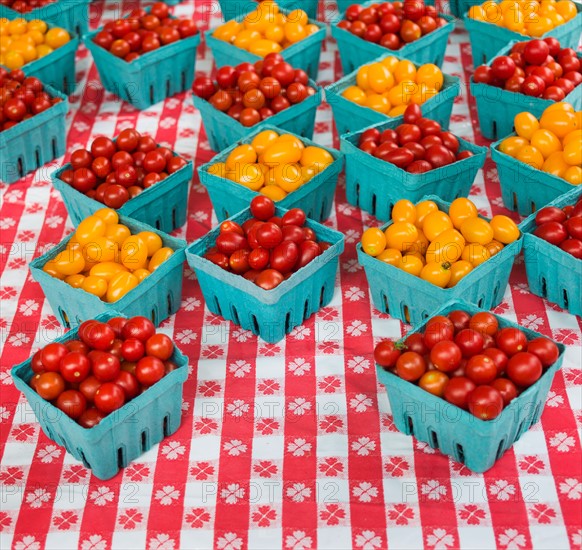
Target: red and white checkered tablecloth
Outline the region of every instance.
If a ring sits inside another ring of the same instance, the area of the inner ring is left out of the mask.
[[[107,482],[99,480],[41,432],[30,407],[13,385],[8,370],[63,332],[40,289],[28,273],[27,264],[47,245],[57,243],[73,228],[59,195],[49,183],[49,174],[63,159],[12,186],[0,185],[1,272],[0,471],[0,548],[23,550],[47,548],[95,550],[140,548],[159,549],[331,548],[480,548],[535,549],[580,547],[582,542],[582,464],[580,430],[582,421],[581,320],[528,293],[523,263],[518,261],[502,302],[494,311],[570,346],[562,370],[556,374],[542,419],[489,471],[478,476],[426,445],[395,431],[385,390],[377,383],[371,351],[377,338],[401,336],[404,325],[373,309],[364,272],[357,263],[355,247],[364,228],[376,221],[347,203],[341,179],[331,223],[346,235],[346,250],[341,259],[333,302],[274,346],[208,312],[192,271],[185,270],[182,308],[161,326],[190,358],[190,375],[184,387],[183,420],[179,430]],[[68,150],[87,145],[98,134],[110,136],[129,126],[148,133],[199,165],[212,157],[199,116],[187,92],[140,112],[102,91],[92,58],[82,46],[77,59],[81,84],[70,102]],[[192,242],[216,223],[208,195],[195,176],[189,197],[187,225],[176,233]],[[483,214],[504,213],[495,166],[488,160],[470,193]],[[455,104],[451,126],[456,134],[481,144],[474,105],[465,88]],[[443,69],[468,81],[471,59],[466,32],[457,29],[451,37]],[[327,85],[342,75],[336,45],[330,38],[324,44],[318,81]],[[338,147],[330,106],[324,104],[318,112],[315,141]],[[90,9],[98,24],[115,17],[114,4],[97,1]],[[174,12],[203,19],[208,10],[193,0],[186,0]],[[214,66],[209,51],[200,46],[197,71],[208,74]],[[220,16],[212,15],[209,23],[216,26]]]

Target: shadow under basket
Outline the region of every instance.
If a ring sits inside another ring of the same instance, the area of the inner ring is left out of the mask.
[[[398,200],[407,199],[414,203],[418,202],[426,195],[433,194],[448,202],[460,197],[467,197],[478,171],[485,162],[487,148],[478,146],[459,138],[460,147],[458,151],[471,151],[473,156],[443,167],[432,170],[423,174],[411,174],[393,164],[377,158],[361,150],[357,145],[364,130],[359,131],[341,136],[341,149],[346,155],[346,197],[349,204],[359,207],[379,219],[385,221],[390,219],[392,207]],[[377,128],[380,132],[389,128],[395,128],[403,123],[403,118],[399,117],[367,128]]]
[[[124,296],[115,302],[109,303],[81,289],[75,288],[43,271],[44,264],[66,248],[68,242],[75,233],[72,233],[42,256],[33,260],[29,265],[32,276],[40,285],[55,315],[61,324],[68,328],[77,326],[84,321],[92,318],[101,313],[114,309],[128,317],[142,315],[150,319],[156,326],[179,309],[181,303],[184,254],[186,245],[185,241],[170,236],[148,225],[120,215],[119,223],[126,225],[133,234],[143,231],[152,231],[160,236],[164,247],[171,247],[175,252],[153,272]]]
[[[538,381],[524,391],[508,405],[495,420],[483,421],[470,413],[377,366],[378,381],[386,387],[395,426],[402,433],[413,436],[477,473],[488,471],[518,439],[539,421],[555,374],[562,365],[565,348],[564,344],[556,343],[560,351],[558,361],[546,369]],[[485,310],[460,300],[453,300],[432,313],[431,317],[438,315],[445,315],[454,310],[462,310],[474,314]],[[512,327],[521,329],[529,340],[543,335],[511,322],[495,314],[500,327]],[[407,334],[424,331],[424,324]]]
[[[520,228],[524,234],[524,261],[529,288],[532,293],[558,305],[572,314],[582,316],[582,261],[562,250],[558,247],[532,234],[536,227],[534,213],[520,223]],[[582,186],[577,186],[566,194],[560,196],[547,205],[561,208],[568,205],[573,205],[582,195]]]
[[[364,267],[374,306],[379,310],[406,323],[414,325],[424,322],[432,312],[451,300],[464,300],[484,309],[491,309],[500,303],[503,298],[516,255],[521,251],[523,240],[521,236],[518,240],[506,246],[498,253],[475,268],[455,286],[451,288],[442,288],[364,253],[360,242],[356,246],[359,264]],[[450,204],[435,196],[424,196],[423,200],[433,200],[444,213],[449,211]],[[383,232],[393,222],[389,222],[380,228]]]
[[[68,453],[78,460],[98,478],[104,480],[112,478],[119,471],[152,447],[177,431],[181,423],[182,392],[184,383],[188,375],[188,359],[174,345],[174,352],[171,359],[178,367],[140,395],[106,417],[96,427],[85,429],[53,405],[39,396],[29,385],[32,375],[31,358],[13,368],[11,374],[16,386],[25,396],[44,432],[48,438],[66,449]],[[55,341],[64,343],[78,337],[77,329],[68,332]],[[96,316],[97,320],[104,322],[113,317],[119,316],[119,312],[112,311]]]
[[[344,247],[344,236],[340,233],[308,219],[305,225],[315,231],[318,241],[328,241],[333,245],[322,254],[271,291],[266,291],[243,277],[226,271],[203,257],[206,251],[214,245],[220,229],[216,227],[204,237],[190,245],[186,251],[186,257],[189,264],[196,273],[207,306],[212,313],[219,315],[260,337],[267,342],[275,343],[281,340],[290,332],[331,301],[334,293],[335,279],[340,257]],[[251,218],[250,208],[230,218],[240,224]],[[275,216],[281,216],[287,211],[277,206]]]
[[[93,40],[99,30],[84,36],[84,43],[92,54],[104,88],[132,105],[136,108],[142,110],[167,98],[190,89],[193,83],[196,58],[196,51],[201,39],[201,33],[175,42],[143,55],[129,63],[115,56],[97,44]]]
[[[331,154],[334,158],[334,162],[323,171],[315,176],[309,181],[277,203],[279,207],[289,209],[297,207],[303,209],[307,218],[320,222],[328,218],[331,212],[336,188],[339,175],[343,167],[344,155],[336,150],[324,147],[303,137],[292,134],[302,140],[305,145],[321,147]],[[245,209],[259,193],[231,180],[209,173],[210,167],[216,163],[225,161],[233,149],[242,143],[251,143],[255,136],[264,130],[273,130],[280,134],[289,132],[268,124],[263,124],[254,132],[250,134],[217,155],[208,163],[198,168],[198,173],[202,184],[208,191],[213,207],[220,222]]]
[[[66,149],[66,117],[68,109],[68,97],[45,84],[45,89],[51,97],[60,97],[62,101],[55,104],[45,111],[19,123],[11,128],[0,133],[0,156],[2,160],[0,164],[0,182],[11,184],[17,181],[33,171],[64,154]]]

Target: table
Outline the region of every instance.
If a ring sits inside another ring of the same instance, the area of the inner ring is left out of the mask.
[[[12,383],[8,369],[63,332],[36,282],[28,275],[27,264],[45,248],[60,241],[72,228],[60,196],[49,184],[49,172],[62,163],[62,158],[15,185],[1,185],[0,228],[2,232],[0,419],[0,547],[21,550],[80,547],[84,550],[210,548],[237,550],[248,548],[433,548],[437,549],[498,547],[507,549],[580,547],[582,484],[580,430],[582,419],[581,320],[528,293],[523,263],[517,262],[503,301],[494,311],[570,346],[561,372],[556,375],[542,419],[488,472],[478,476],[424,444],[394,430],[385,389],[377,383],[371,351],[379,337],[399,337],[407,328],[372,307],[365,275],[357,263],[355,247],[364,229],[377,221],[347,203],[341,179],[331,224],[347,236],[333,301],[278,344],[270,344],[208,312],[192,271],[185,269],[182,309],[161,326],[190,358],[191,373],[184,387],[182,428],[109,481],[98,480],[41,432],[33,413]],[[110,136],[130,126],[148,132],[198,165],[213,157],[189,94],[175,96],[141,113],[103,92],[91,56],[83,46],[78,53],[78,71],[83,83],[72,97],[69,117],[68,150],[87,145],[98,134]],[[190,242],[204,234],[215,222],[209,198],[196,176],[189,195],[188,224],[176,233]],[[507,213],[502,204],[495,167],[489,158],[470,194],[483,214]],[[472,63],[466,32],[457,29],[451,37],[443,69],[468,81]],[[481,144],[474,105],[465,86],[453,109],[452,128],[456,134]],[[330,84],[342,74],[335,42],[327,38],[321,60],[319,83]],[[318,111],[315,140],[322,144],[339,146],[328,104]],[[178,15],[193,14],[204,24],[218,25],[219,16],[190,0],[175,8]],[[98,1],[91,8],[93,17],[102,23],[115,17],[115,3]],[[207,73],[214,67],[207,48],[200,46],[197,72]]]

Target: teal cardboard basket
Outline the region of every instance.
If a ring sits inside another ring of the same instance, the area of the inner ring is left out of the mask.
[[[326,26],[310,18],[309,23],[319,27],[318,31],[304,39],[284,49],[280,53],[286,61],[294,67],[303,69],[313,81],[317,79],[322,44],[326,34]],[[228,65],[237,65],[244,62],[254,63],[262,58],[250,52],[237,47],[227,42],[218,39],[213,36],[214,28],[205,33],[206,43],[211,50],[217,67]],[[238,21],[242,21],[246,14],[242,14],[234,18]],[[287,13],[291,10],[281,9],[282,13]]]
[[[532,113],[536,118],[540,117],[544,110],[555,102],[547,99],[532,97],[519,93],[509,91],[486,84],[474,82],[471,76],[470,85],[471,94],[475,97],[481,134],[488,139],[494,140],[510,135],[514,130],[514,119],[517,114],[524,111]],[[582,85],[579,85],[562,100],[571,103],[578,111],[582,106]],[[487,64],[488,66],[497,56],[508,55],[516,41],[514,41],[497,53]],[[582,60],[582,53],[578,53],[578,57]]]
[[[460,19],[462,19],[465,14],[471,6],[480,5],[484,2],[481,0],[445,0],[443,4],[441,4],[441,9],[443,13],[452,15]]]
[[[474,156],[422,174],[412,174],[392,164],[363,151],[358,146],[360,137],[365,130],[341,136],[341,149],[346,155],[346,193],[348,203],[367,211],[378,219],[385,221],[390,219],[392,207],[399,199],[407,199],[416,204],[425,195],[433,194],[448,202],[460,197],[468,196],[472,185],[478,171],[484,164],[488,148],[475,145],[460,138],[460,151],[470,150]],[[381,131],[390,128],[395,128],[404,122],[402,116],[389,121],[371,126]]]
[[[88,429],[84,428],[51,403],[40,397],[37,392],[30,387],[29,382],[32,377],[31,358],[12,368],[11,373],[15,386],[24,394],[42,429],[47,437],[65,449],[101,480],[111,479],[120,470],[158,443],[178,430],[181,422],[182,390],[188,374],[188,358],[175,346],[171,360],[179,367],[171,372],[144,392],[103,419],[98,425]],[[54,341],[63,344],[78,337],[77,329],[73,329]],[[97,315],[96,320],[104,322],[120,313],[111,311]]]
[[[463,18],[465,26],[469,36],[474,67],[487,62],[509,43],[515,40],[524,41],[532,38],[491,23],[470,19],[466,13]],[[575,3],[578,13],[576,17],[562,25],[558,26],[541,36],[543,38],[551,36],[557,38],[563,48],[570,47],[577,50],[580,37],[580,30],[582,26],[582,4]]]
[[[84,35],[89,29],[89,7],[90,0],[56,0],[51,3],[41,7],[36,8],[26,13],[21,13],[6,6],[0,4],[0,18],[6,18],[10,19],[21,18],[28,20],[42,20],[51,25],[64,28],[80,36]]]
[[[360,130],[374,124],[395,119],[386,115],[367,107],[361,106],[343,97],[342,94],[345,89],[356,84],[357,71],[354,71],[333,84],[325,88],[326,100],[331,106],[338,134],[340,135]],[[439,93],[429,99],[420,107],[424,117],[438,121],[444,129],[448,129],[455,97],[461,94],[460,78],[444,74],[443,86]],[[379,61],[388,56],[385,55],[373,61]]]
[[[378,380],[386,389],[395,426],[399,431],[428,444],[474,472],[481,473],[489,470],[520,437],[539,421],[555,374],[562,366],[565,349],[564,344],[556,343],[560,351],[559,359],[544,371],[540,379],[524,391],[507,406],[496,419],[484,421],[464,410],[377,366]],[[484,310],[460,300],[453,300],[431,313],[431,317],[437,315],[445,315],[454,310],[464,310],[473,315]],[[510,327],[518,328],[526,334],[528,340],[544,336],[495,314],[500,328]],[[424,331],[424,323],[406,335]]]
[[[170,233],[186,223],[188,191],[193,174],[193,165],[191,161],[182,168],[144,191],[124,204],[117,212],[122,215],[138,220],[166,233]],[[60,193],[74,226],[78,225],[81,221],[106,205],[81,193],[60,179],[61,173],[71,168],[70,163],[51,174],[51,179],[54,186]]]
[[[33,260],[29,265],[32,276],[40,285],[55,315],[61,324],[68,328],[73,327],[103,312],[115,310],[128,317],[140,315],[150,318],[156,326],[179,309],[181,303],[184,254],[186,242],[166,234],[148,225],[124,216],[119,216],[119,223],[126,225],[133,234],[143,231],[151,231],[156,233],[162,238],[163,246],[174,249],[174,254],[164,262],[150,275],[120,299],[112,303],[105,302],[96,296],[76,288],[44,272],[42,268],[46,262],[56,257],[58,253],[65,249],[68,242],[75,233],[70,234],[57,245],[41,256]]]
[[[206,251],[214,245],[220,229],[216,227],[205,236],[189,246],[186,251],[186,257],[190,266],[196,273],[206,304],[210,311],[259,336],[267,342],[275,343],[281,340],[290,332],[331,301],[334,292],[335,278],[339,262],[339,257],[344,248],[344,235],[312,220],[307,220],[306,226],[314,230],[319,241],[328,241],[333,245],[322,254],[272,290],[266,291],[243,277],[226,271],[203,257]],[[251,218],[250,209],[246,209],[229,219],[241,224]],[[275,216],[281,216],[287,211],[277,206]]]
[[[402,321],[414,325],[421,323],[429,317],[432,312],[451,300],[464,300],[485,309],[491,309],[502,301],[516,255],[521,251],[523,240],[521,235],[518,240],[504,247],[499,253],[475,268],[453,288],[440,288],[422,279],[366,254],[362,249],[361,243],[357,244],[358,261],[364,267],[374,305],[378,310]],[[435,196],[428,195],[422,199],[435,201],[441,210],[448,212],[450,204]],[[381,227],[383,231],[393,222],[389,222]]]
[[[370,3],[368,2],[359,1],[351,0],[336,0],[338,10],[342,16],[348,7],[353,4],[361,4],[365,5]],[[435,0],[425,0],[425,5],[435,5]]]
[[[542,207],[561,195],[571,190],[574,186],[562,178],[539,170],[508,155],[501,152],[499,147],[503,139],[491,144],[491,157],[497,166],[502,198],[505,207],[522,215],[526,216]]]
[[[145,109],[173,95],[189,90],[193,83],[196,58],[196,51],[201,39],[201,34],[183,39],[142,55],[137,59],[129,63],[96,44],[93,39],[99,31],[95,31],[83,37],[85,44],[92,54],[104,88],[140,110]]]
[[[28,173],[61,156],[65,153],[66,143],[66,116],[68,109],[68,103],[67,96],[45,84],[45,89],[51,97],[59,97],[63,100],[45,111],[19,123],[11,128],[0,133],[0,156],[3,160],[0,164],[0,182],[11,184],[17,181]]]
[[[572,314],[582,316],[582,261],[533,234],[536,227],[534,212],[520,224],[520,228],[524,234],[524,243],[523,247],[526,272],[529,288],[532,293],[558,305]],[[574,204],[582,194],[582,186],[576,186],[567,193],[550,202],[547,206],[555,206],[561,208],[567,205]]]
[[[344,74],[348,74],[365,64],[380,56],[384,57],[391,54],[395,54],[399,57],[404,58],[419,64],[434,63],[440,67],[443,62],[449,35],[454,28],[454,18],[441,14],[439,15],[447,20],[447,24],[413,42],[406,44],[398,50],[391,50],[375,43],[367,41],[353,34],[348,30],[340,28],[337,22],[331,24],[331,34],[336,39]],[[362,5],[367,6],[375,3],[373,0]]]
[[[308,218],[320,222],[328,218],[331,212],[334,197],[338,179],[344,163],[344,155],[339,151],[325,147],[297,135],[307,146],[314,146],[321,147],[330,153],[334,158],[334,162],[323,171],[315,176],[308,182],[295,191],[289,194],[282,200],[277,202],[278,207],[289,209],[297,207],[303,209]],[[231,180],[211,174],[209,170],[212,165],[219,162],[224,162],[234,148],[243,143],[250,143],[256,135],[265,130],[273,130],[279,133],[289,133],[271,125],[263,125],[255,131],[217,155],[210,162],[199,167],[198,172],[201,182],[207,189],[219,222],[224,220],[248,207],[253,198],[260,194],[246,187]]]
[[[224,21],[228,21],[234,19],[242,14],[248,13],[257,7],[258,2],[254,0],[219,0],[220,6]],[[303,9],[307,14],[310,19],[316,19],[319,0],[278,0],[277,3],[281,9],[291,11],[297,9]]]
[[[268,124],[309,139],[313,137],[316,114],[317,108],[322,100],[322,90],[314,81],[310,80],[309,84],[316,89],[316,94],[308,97],[303,101],[275,114],[257,125],[250,127],[243,126],[240,122],[214,107],[207,101],[202,98],[193,95],[194,106],[200,111],[202,120],[210,146],[213,151],[219,152],[253,132],[261,125]]]

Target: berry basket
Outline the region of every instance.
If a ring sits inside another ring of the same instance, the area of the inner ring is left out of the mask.
[[[542,297],[575,315],[582,316],[582,261],[567,253],[556,246],[532,234],[535,227],[535,214],[532,214],[520,224],[520,228],[524,234],[524,258],[527,278],[530,290],[534,294]],[[547,205],[562,208],[567,205],[574,204],[582,194],[582,186],[577,186],[565,194],[552,201]]]
[[[257,1],[253,0],[219,0],[219,2],[224,21],[228,21],[234,19],[239,15],[248,13],[257,7]],[[280,8],[284,10],[288,10],[303,9],[307,14],[310,19],[316,19],[319,0],[278,0],[277,3]]]
[[[117,210],[118,214],[125,215],[154,227],[161,231],[168,233],[182,226],[186,221],[186,217],[188,190],[193,174],[193,165],[190,160],[188,164],[156,184],[146,189],[136,197],[132,198]],[[51,174],[52,183],[60,193],[74,226],[78,225],[83,219],[106,205],[85,195],[60,179],[60,175],[72,167],[69,163]],[[163,204],[163,208],[159,205]]]
[[[335,278],[339,262],[339,257],[344,248],[344,236],[338,232],[308,219],[306,225],[314,230],[318,239],[329,242],[333,245],[322,254],[271,291],[266,291],[243,277],[226,271],[203,257],[204,253],[213,246],[219,233],[219,227],[214,228],[207,235],[191,244],[186,251],[186,257],[190,266],[196,273],[206,304],[210,311],[259,336],[265,341],[273,343],[280,341],[297,326],[331,301],[334,292]],[[241,224],[252,217],[248,208],[229,219]],[[287,211],[277,206],[275,216],[281,216]]]
[[[361,106],[343,97],[342,92],[350,86],[356,85],[357,70],[340,79],[335,83],[325,88],[326,100],[331,105],[338,134],[344,134],[357,131],[374,124],[387,121],[393,118],[367,107]],[[448,129],[455,97],[461,93],[460,78],[444,74],[443,86],[438,94],[427,100],[421,107],[423,116],[438,121],[444,129]],[[388,56],[384,55],[371,62],[380,61]]]
[[[44,432],[49,439],[62,446],[98,478],[104,480],[111,478],[119,471],[179,428],[181,420],[182,388],[188,374],[188,358],[175,346],[171,360],[179,367],[169,373],[149,389],[103,419],[98,425],[88,429],[81,426],[55,406],[38,395],[29,385],[33,372],[31,366],[31,358],[12,368],[11,374],[16,386],[25,396]],[[65,343],[78,337],[77,329],[73,329],[54,342]],[[111,311],[97,315],[96,320],[104,322],[120,314]]]
[[[386,388],[395,425],[399,431],[427,443],[478,474],[491,468],[513,444],[539,420],[555,374],[562,365],[565,349],[564,344],[556,343],[560,351],[559,359],[546,370],[537,382],[524,391],[507,406],[495,420],[483,421],[468,412],[377,366],[378,379]],[[445,315],[451,311],[460,309],[474,314],[485,310],[460,300],[452,300],[430,315]],[[496,315],[500,327],[515,327],[524,332],[529,340],[542,335]],[[425,327],[424,323],[407,334],[422,332]]]
[[[524,94],[509,91],[486,84],[474,82],[471,76],[470,85],[471,94],[475,97],[481,134],[488,139],[495,140],[509,135],[514,129],[514,119],[517,114],[524,111],[532,113],[536,118],[540,117],[544,110],[555,102],[551,100],[528,96]],[[567,95],[563,101],[571,103],[578,111],[582,105],[582,85],[579,85]],[[488,66],[498,56],[509,54],[512,47],[517,42],[513,41],[494,56],[487,64]],[[578,57],[582,60],[582,53],[578,53]]]
[[[308,22],[319,27],[318,31],[304,39],[280,51],[284,59],[295,68],[301,68],[308,74],[310,79],[317,80],[322,43],[326,35],[326,28],[324,24],[311,19]],[[205,35],[206,43],[211,50],[218,68],[227,65],[237,65],[244,62],[254,63],[262,58],[225,41],[217,39],[213,35],[214,30],[210,29]],[[238,21],[242,21],[246,17],[244,13],[234,18]],[[292,10],[280,9],[281,12],[286,14]]]
[[[56,257],[58,253],[65,249],[68,242],[75,233],[72,233],[41,256],[33,260],[29,265],[32,276],[40,285],[57,319],[67,328],[74,327],[98,314],[114,309],[126,316],[142,315],[151,319],[156,326],[179,309],[182,295],[182,282],[185,241],[173,237],[143,223],[121,215],[118,222],[127,226],[133,234],[143,231],[152,231],[162,238],[163,246],[172,248],[175,252],[150,275],[116,302],[109,303],[81,289],[75,288],[43,271],[42,268],[46,262]]]
[[[364,130],[359,131],[341,136],[341,150],[346,154],[346,193],[348,203],[365,210],[380,220],[389,220],[393,204],[401,199],[407,199],[416,204],[424,195],[433,194],[439,196],[442,200],[450,202],[459,197],[467,197],[477,173],[485,161],[487,148],[478,146],[459,138],[460,151],[469,150],[474,156],[422,174],[411,174],[393,164],[377,158],[359,149],[358,144],[360,137]],[[403,116],[372,126],[380,131],[399,126],[403,121]]]
[[[182,39],[142,55],[137,59],[129,63],[122,59],[115,56],[105,49],[93,42],[93,38],[98,34],[99,30],[84,36],[84,43],[92,54],[104,88],[113,93],[136,108],[142,110],[171,96],[190,89],[193,83],[196,58],[196,51],[201,39],[201,34]]]
[[[473,6],[482,4],[482,0],[445,0],[441,7],[442,11],[446,14],[450,14],[458,18],[462,18],[469,8]]]
[[[337,26],[338,22],[331,23],[331,35],[337,41],[343,72],[347,74],[380,56],[396,53],[399,57],[404,58],[419,64],[434,63],[440,67],[443,62],[449,35],[454,28],[454,18],[441,14],[439,15],[447,20],[447,24],[413,42],[406,44],[398,50],[390,50],[376,43],[367,41]],[[362,5],[367,6],[375,3],[373,0]]]
[[[466,13],[463,18],[465,27],[469,34],[473,63],[475,67],[490,60],[503,48],[513,40],[522,41],[532,38],[492,23],[470,19]],[[563,48],[570,47],[577,50],[582,22],[582,4],[575,3],[578,14],[571,20],[554,28],[540,37],[544,38],[550,36],[557,38]]]
[[[243,143],[250,143],[256,135],[265,130],[272,130],[282,133],[279,128],[269,125],[262,125],[261,127],[216,156],[208,163],[198,168],[201,182],[207,189],[219,222],[246,208],[250,202],[258,193],[236,182],[209,173],[209,167],[218,162],[224,162],[234,148]],[[320,222],[327,219],[330,215],[339,174],[343,167],[344,155],[335,149],[323,148],[334,157],[335,161],[322,172],[313,177],[310,181],[288,195],[276,204],[282,208],[289,209],[297,207],[303,209],[309,219]],[[307,146],[322,146],[304,138],[300,138]]]
[[[0,4],[0,18],[6,18],[10,19],[19,18],[23,18],[27,20],[43,20],[48,24],[64,28],[69,31],[73,32],[80,36],[84,35],[89,29],[89,10],[88,6],[91,0],[56,0],[44,6],[36,8],[26,13],[21,13],[6,6]]]
[[[0,180],[4,183],[12,183],[17,181],[28,173],[61,156],[65,153],[66,143],[66,116],[68,109],[68,97],[45,84],[45,89],[51,97],[60,97],[62,101],[52,106],[47,110],[19,123],[11,128],[0,133],[0,156],[3,160],[0,164]]]
[[[257,125],[250,127],[243,126],[240,122],[214,107],[207,101],[200,97],[193,95],[194,106],[200,111],[205,131],[212,150],[218,153],[257,129]],[[308,97],[303,101],[273,115],[264,122],[277,127],[309,139],[313,137],[317,107],[319,106],[322,100],[322,90],[314,81],[310,80],[309,85],[316,89],[316,94]]]
[[[452,288],[440,288],[422,279],[366,254],[362,249],[361,242],[357,246],[358,262],[364,267],[374,305],[378,310],[402,321],[415,325],[427,319],[432,312],[452,299],[462,299],[485,309],[491,309],[500,303],[506,289],[515,258],[522,248],[523,239],[521,235],[518,240],[506,246],[498,253],[474,269]],[[443,211],[448,212],[450,204],[435,196],[424,196],[423,200],[433,200]],[[393,222],[389,222],[381,227],[383,231]]]
[[[573,185],[562,178],[535,168],[512,157],[500,151],[501,139],[491,145],[491,156],[497,167],[502,198],[505,207],[526,216],[534,212],[559,196],[571,190]]]

